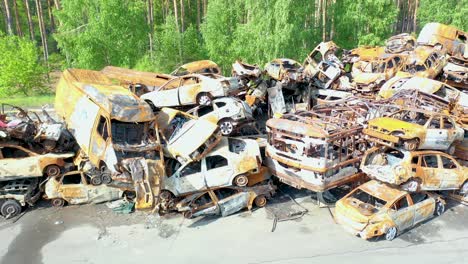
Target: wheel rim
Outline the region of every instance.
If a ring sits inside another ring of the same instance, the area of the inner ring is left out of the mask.
[[[60,199],[54,199],[52,202],[53,206],[58,207],[60,207],[64,205],[64,201]]]
[[[256,204],[258,207],[262,207],[266,205],[267,199],[266,201],[266,197],[262,196],[258,197],[256,199]]]
[[[201,97],[200,95],[199,104],[202,105],[207,105],[210,101],[210,99],[208,95],[202,95]]]
[[[386,238],[388,240],[393,240],[395,238],[396,234],[396,229],[397,228],[393,227],[391,228],[387,231]]]
[[[93,179],[92,177],[92,181],[91,179],[93,185],[99,185],[103,182],[102,181],[99,177],[94,177]]]
[[[468,182],[464,183],[462,187],[460,192],[462,193],[460,194],[468,194]]]
[[[160,198],[163,200],[169,200],[171,196],[169,192],[165,191],[163,191],[162,193],[161,191]]]
[[[103,175],[102,178],[102,182],[106,184],[108,184],[112,182],[112,177],[111,179],[110,175]]]
[[[231,122],[227,121],[220,123],[220,129],[223,135],[229,135],[233,130],[233,126]]]
[[[46,172],[49,177],[54,177],[59,175],[60,173],[60,168],[58,166],[52,165],[47,168],[47,172]]]
[[[247,185],[247,179],[246,177],[242,175],[243,176],[238,176],[236,179],[236,185],[239,186],[243,186]]]
[[[418,183],[415,181],[411,181],[408,185],[408,189],[410,192],[414,192],[417,191],[418,187]]]
[[[17,213],[17,209],[14,205],[10,205],[5,209],[7,210],[5,210],[8,215],[15,215]]]
[[[417,141],[415,140],[410,140],[405,142],[405,147],[406,145],[407,150],[412,151],[416,150],[417,148]]]

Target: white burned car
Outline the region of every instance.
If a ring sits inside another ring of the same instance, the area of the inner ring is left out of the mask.
[[[222,134],[225,136],[232,134],[237,126],[244,124],[249,121],[253,121],[252,111],[250,107],[244,102],[236,98],[232,97],[224,97],[222,98],[214,99],[211,104],[198,106],[188,111],[187,113],[198,117],[201,119],[208,120],[214,123],[217,123],[220,128]]]
[[[261,156],[259,147],[256,141],[248,139],[243,140],[239,139],[223,137],[218,145],[205,157],[198,161],[194,161],[185,166],[173,159],[168,159],[166,163],[166,177],[163,178],[161,196],[163,200],[168,200],[174,196],[178,196],[206,190],[206,188],[232,186],[230,185],[241,186],[247,186],[249,182],[249,175],[258,173],[261,165]]]

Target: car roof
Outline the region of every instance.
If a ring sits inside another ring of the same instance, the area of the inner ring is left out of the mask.
[[[189,71],[190,72],[194,72],[204,68],[214,67],[218,68],[219,66],[214,62],[210,60],[198,60],[200,61],[196,61],[184,64],[185,65],[180,66],[180,68],[183,68]]]
[[[390,185],[374,180],[372,180],[366,183],[365,183],[358,187],[360,190],[364,191],[369,194],[389,203],[393,202],[394,201],[407,194],[407,192],[390,186]]]

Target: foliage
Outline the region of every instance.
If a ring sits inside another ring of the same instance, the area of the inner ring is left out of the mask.
[[[424,24],[431,22],[437,22],[445,24],[450,24],[459,28],[465,31],[468,30],[468,0],[420,0],[420,4],[418,12],[418,19],[420,27],[419,26],[420,30]]]
[[[43,87],[45,69],[38,61],[39,54],[35,44],[29,40],[15,36],[6,36],[0,34],[0,97],[9,96],[15,94],[29,95],[33,92],[44,92],[44,85]]]

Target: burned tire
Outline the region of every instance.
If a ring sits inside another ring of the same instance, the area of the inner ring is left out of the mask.
[[[161,192],[159,196],[162,201],[167,201],[171,200],[173,196],[172,193],[166,190],[165,190],[161,191]]]
[[[397,235],[397,228],[395,227],[390,227],[385,234],[385,239],[388,241],[392,241]]]
[[[103,184],[110,184],[112,181],[111,175],[108,173],[103,173],[101,176],[101,180]]]
[[[22,208],[19,202],[15,200],[6,200],[2,205],[0,209],[1,215],[8,219],[16,216],[20,214],[22,209]]]
[[[418,149],[419,147],[419,140],[417,139],[409,139],[404,141],[403,146],[406,150],[410,151],[414,151]]]
[[[461,186],[460,190],[460,194],[464,195],[468,194],[468,181],[467,181]]]
[[[235,186],[243,187],[247,186],[248,182],[248,179],[246,175],[239,175],[234,178],[233,182]]]
[[[234,130],[234,124],[232,120],[230,119],[223,119],[218,122],[218,126],[220,127],[220,130],[223,136],[227,136],[231,134]]]
[[[207,105],[211,104],[212,99],[209,93],[201,93],[197,95],[196,101],[198,105]]]
[[[60,198],[55,198],[51,200],[51,203],[53,207],[63,207],[65,204],[65,200],[64,200]]]
[[[193,218],[193,213],[190,211],[186,211],[183,213],[183,217],[187,219],[189,219]]]
[[[265,196],[266,195],[259,195],[261,196],[257,196],[254,200],[255,205],[258,207],[263,207],[267,204],[267,200]]]
[[[96,177],[92,177],[91,180],[91,184],[95,186],[101,185],[102,183],[102,178],[99,176],[94,176]]]
[[[60,167],[56,165],[50,165],[46,167],[45,171],[44,171],[46,176],[51,177],[55,177],[60,175],[61,171]]]
[[[436,202],[436,204],[434,214],[436,216],[440,216],[444,213],[445,209],[445,205],[441,202],[440,201]]]

